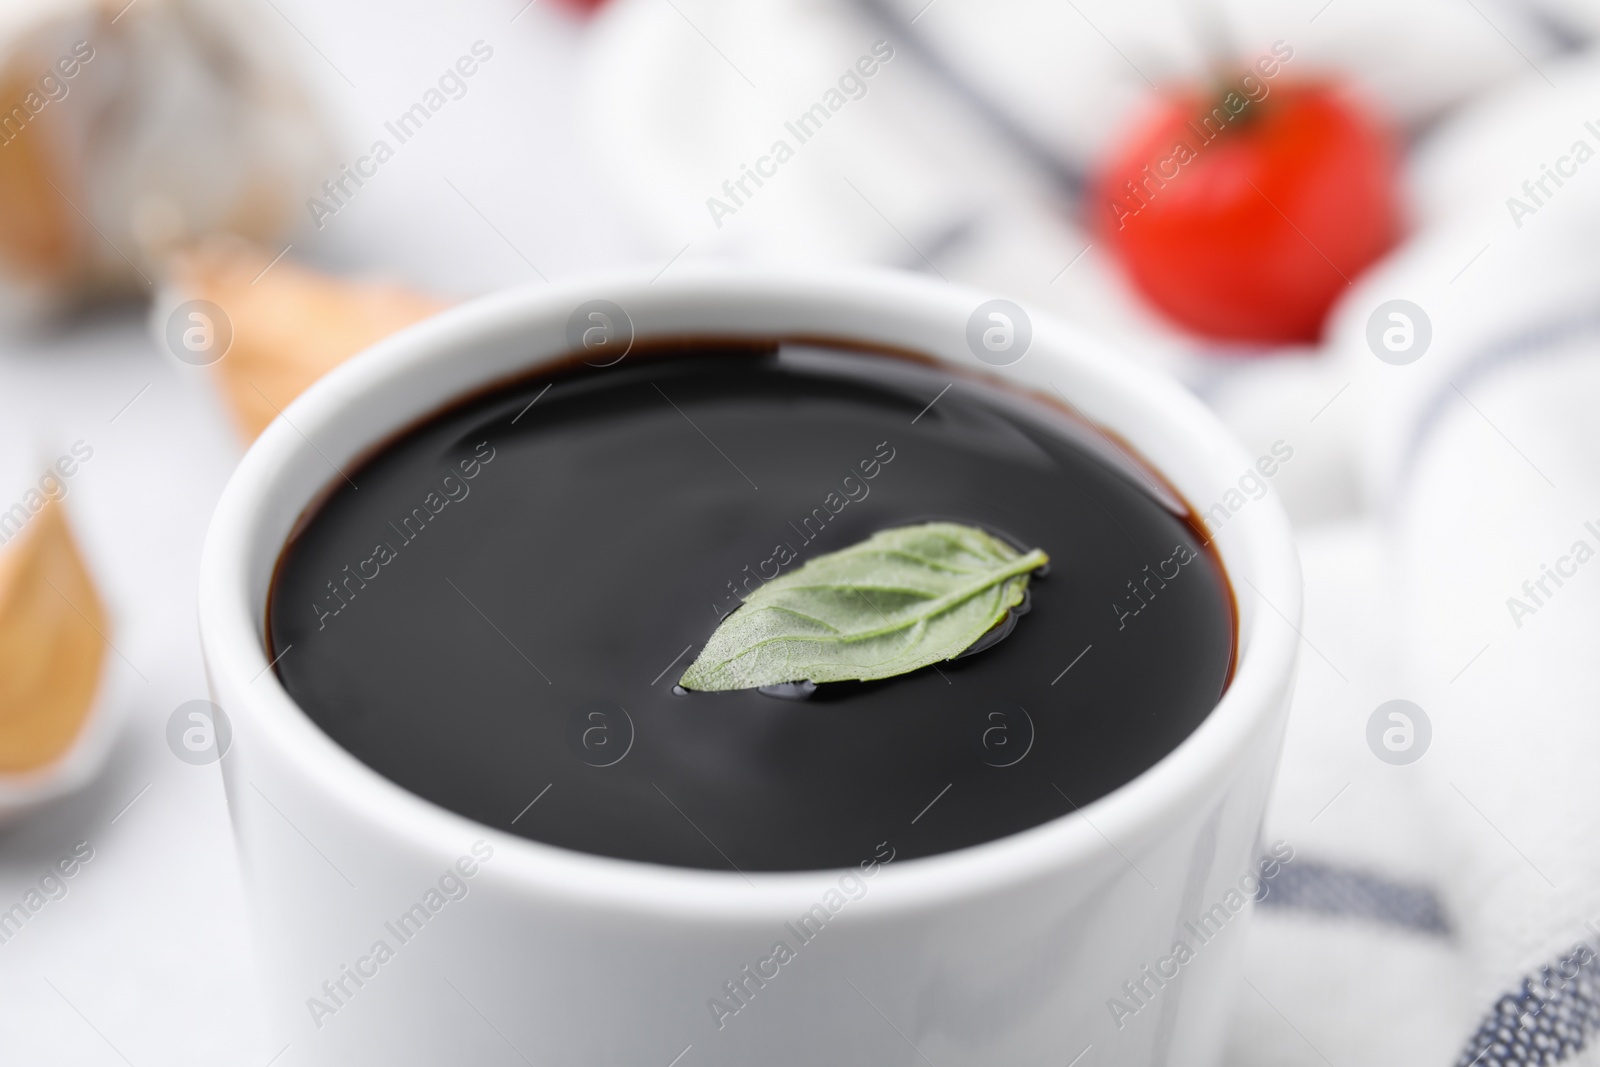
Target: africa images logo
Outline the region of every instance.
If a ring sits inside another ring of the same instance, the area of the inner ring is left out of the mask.
[[[991,366],[1001,367],[1016,363],[1026,354],[1031,344],[1032,330],[1031,320],[1023,308],[1011,301],[1002,299],[992,299],[981,304],[970,314],[966,328],[966,338],[969,349],[979,361]]]

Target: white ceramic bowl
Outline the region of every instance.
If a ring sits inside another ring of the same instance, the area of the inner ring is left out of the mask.
[[[1280,745],[1298,639],[1300,575],[1286,517],[1272,497],[1248,504],[1215,537],[1240,606],[1240,654],[1234,680],[1216,709],[1188,739],[1144,774],[1078,812],[981,846],[875,868],[862,891],[765,980],[760,962],[839,881],[842,872],[726,874],[621,861],[546,846],[461,818],[385,780],[322,734],[267,671],[262,629],[270,576],[286,537],[320,491],[374,444],[464,394],[568,353],[568,316],[596,297],[623,307],[637,336],[823,336],[909,349],[1050,393],[1056,387],[1088,418],[1128,443],[1192,502],[1205,507],[1233,487],[1252,462],[1190,394],[1132,367],[1079,331],[1038,318],[1026,356],[999,371],[977,362],[966,341],[969,316],[988,296],[886,271],[779,273],[707,267],[658,278],[623,276],[502,293],[448,312],[381,343],[320,380],[267,429],[241,462],[214,516],[201,567],[200,626],[215,700],[234,721],[235,747],[223,765],[272,1006],[290,1062],[411,1064],[868,1065],[1063,1065],[1093,1045],[1093,1064],[1214,1063],[1230,1005],[1242,914],[1182,963],[1161,963],[1192,923],[1255,870],[1260,822]],[[735,981],[745,1005],[732,1017],[715,1010]],[[1146,965],[1173,975],[1147,979]]]

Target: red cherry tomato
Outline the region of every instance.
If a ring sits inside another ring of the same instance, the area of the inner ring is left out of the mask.
[[[1196,333],[1219,339],[1271,343],[1315,341],[1331,304],[1363,269],[1393,246],[1401,231],[1394,145],[1380,125],[1334,87],[1326,84],[1271,85],[1265,97],[1239,105],[1244,95],[1222,92],[1189,92],[1168,98],[1115,152],[1091,185],[1090,214],[1103,242],[1112,248],[1137,288],[1167,316]]]
[[[559,0],[559,5],[586,15],[594,13],[606,0]]]

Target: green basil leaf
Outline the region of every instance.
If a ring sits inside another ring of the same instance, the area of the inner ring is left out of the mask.
[[[812,559],[797,570],[766,582],[723,621],[678,683],[686,689],[713,691],[743,689],[794,682],[868,681],[893,677],[960,655],[1022,602],[1031,573],[1049,561],[1042,549],[1023,553],[980,529],[956,523],[934,522],[884,530],[853,546]]]

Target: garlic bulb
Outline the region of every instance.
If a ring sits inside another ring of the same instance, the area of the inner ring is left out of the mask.
[[[63,505],[30,490],[39,502],[39,510],[33,512],[26,497],[0,516],[0,593],[0,774],[19,774],[42,769],[62,757],[77,739],[96,697],[106,655],[107,614],[70,531]]]
[[[217,354],[215,365],[219,385],[243,439],[252,441],[278,413],[315,380],[352,355],[396,331],[448,306],[442,301],[394,285],[340,279],[315,272],[284,258],[275,262],[269,251],[231,239],[213,239],[169,260],[168,286],[153,308],[151,326],[160,344],[172,343],[167,320],[184,301],[208,300],[225,321],[208,325],[227,331],[226,350]]]
[[[0,203],[0,313],[12,318],[45,313],[98,297],[153,293],[160,266],[171,250],[203,235],[228,231],[268,243],[278,241],[297,220],[304,189],[313,188],[332,155],[326,130],[272,42],[280,36],[253,6],[220,0],[11,0],[0,13]]]

